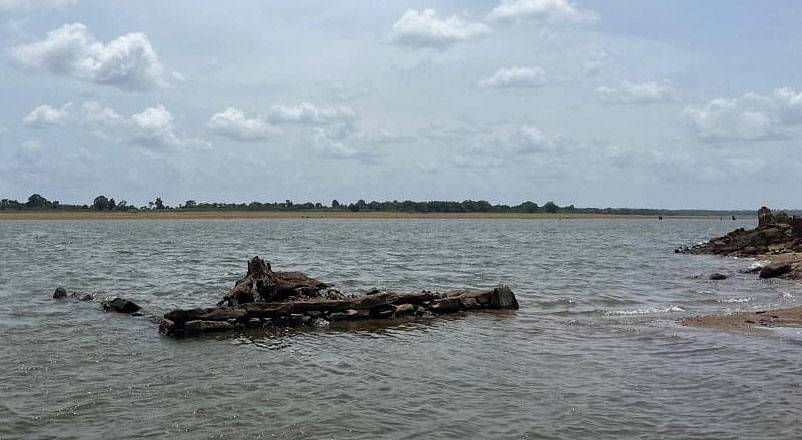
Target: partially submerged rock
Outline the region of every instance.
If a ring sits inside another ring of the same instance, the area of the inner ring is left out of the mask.
[[[122,298],[115,298],[112,300],[103,302],[102,305],[105,311],[116,311],[114,312],[129,314],[137,312],[141,309],[139,306],[133,302]]]
[[[64,298],[67,296],[67,292],[65,288],[61,287],[57,287],[54,292],[53,297],[55,299],[59,299]]]
[[[519,305],[513,292],[505,285],[489,290],[460,290],[442,293],[426,291],[414,293],[393,293],[381,291],[372,291],[365,295],[346,297],[339,293],[323,292],[328,286],[299,272],[273,272],[269,264],[255,256],[248,264],[248,275],[237,282],[234,288],[219,302],[217,307],[172,310],[166,313],[160,327],[160,333],[178,336],[192,336],[202,333],[274,326],[305,326],[324,327],[341,322],[371,319],[391,319],[403,317],[440,315],[472,310],[491,309],[518,309]]]
[[[791,263],[784,263],[778,262],[776,263],[768,264],[761,269],[759,273],[759,277],[764,279],[777,277],[791,272],[792,267]]]

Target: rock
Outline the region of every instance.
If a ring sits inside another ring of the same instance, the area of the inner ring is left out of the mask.
[[[65,288],[61,287],[59,287],[55,289],[53,296],[54,299],[59,299],[64,298],[67,296],[67,292]]]
[[[508,286],[501,286],[493,290],[490,299],[490,308],[499,309],[511,309],[518,310],[519,305],[515,296]]]
[[[337,321],[341,321],[346,320],[348,319],[348,315],[344,312],[336,312],[330,314],[329,317],[332,322]]]
[[[758,219],[758,228],[766,227],[775,225],[776,221],[775,217],[769,208],[764,206],[757,211]]]
[[[253,329],[260,328],[263,326],[263,321],[259,318],[250,318],[248,321],[248,327]]]
[[[291,323],[295,325],[305,325],[310,323],[311,319],[309,316],[302,314],[291,314],[289,318]]]
[[[322,318],[318,318],[311,322],[313,326],[319,328],[323,328],[328,327],[330,326],[330,322]]]
[[[479,303],[475,297],[467,296],[461,296],[460,298],[459,296],[461,306],[466,309],[469,310],[475,309],[479,307]]]
[[[415,314],[415,306],[407,303],[406,304],[395,305],[393,317],[397,317]]]
[[[785,274],[791,271],[791,263],[773,263],[768,265],[767,265],[760,270],[759,277],[763,279],[772,278]]]
[[[175,323],[172,321],[168,319],[162,319],[159,324],[159,332],[160,334],[169,335],[173,334],[173,331],[175,327]]]
[[[435,301],[431,307],[431,311],[436,314],[444,314],[453,313],[459,311],[461,307],[460,297],[453,297],[451,298],[443,298]]]
[[[708,278],[711,280],[724,280],[728,278],[726,275],[718,273],[714,273]]]
[[[196,334],[210,332],[234,330],[234,325],[225,321],[213,321],[193,320],[185,323],[183,328],[185,335],[190,336]]]
[[[128,314],[136,312],[140,310],[139,306],[133,302],[122,298],[116,298],[110,301],[104,301],[102,305],[105,311],[109,311],[109,310],[121,313],[125,313]]]

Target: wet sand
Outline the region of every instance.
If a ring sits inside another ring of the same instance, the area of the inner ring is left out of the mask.
[[[682,319],[680,323],[687,326],[702,327],[720,330],[739,331],[757,331],[762,328],[783,327],[802,327],[802,305],[788,308],[738,312],[730,314],[697,316]],[[778,278],[798,281],[802,279],[802,253],[794,252],[763,255],[756,256],[760,260],[765,260],[775,263],[792,263],[792,271]]]
[[[0,220],[77,220],[118,219],[221,219],[322,218],[345,219],[567,219],[658,219],[653,215],[570,214],[526,213],[425,213],[326,211],[178,211],[171,210],[155,211],[124,212],[108,211],[8,211],[0,212]],[[719,221],[719,217],[687,216],[664,216],[665,220],[674,219],[714,220]]]

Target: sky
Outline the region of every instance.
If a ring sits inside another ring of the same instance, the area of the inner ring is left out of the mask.
[[[159,197],[172,206],[188,200],[229,202],[399,200],[488,200],[495,203],[544,202],[590,207],[753,209],[762,206],[802,208],[802,191],[796,191],[802,174],[802,55],[801,1],[764,2],[675,0],[646,2],[543,0],[441,1],[174,0],[168,1],[0,0],[0,197],[24,200],[33,192],[64,203],[88,203],[101,194],[140,206]]]

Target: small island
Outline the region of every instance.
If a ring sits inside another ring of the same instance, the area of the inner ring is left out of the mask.
[[[517,310],[519,305],[513,292],[506,285],[489,290],[458,290],[442,293],[427,291],[412,293],[389,293],[377,289],[360,296],[347,296],[326,284],[299,272],[273,272],[271,265],[257,256],[249,260],[247,275],[236,282],[234,287],[214,307],[171,310],[163,315],[159,329],[162,334],[181,337],[213,332],[293,326],[327,327],[342,322],[373,319],[385,320],[406,317],[423,317],[450,314],[465,311],[490,310]]]

